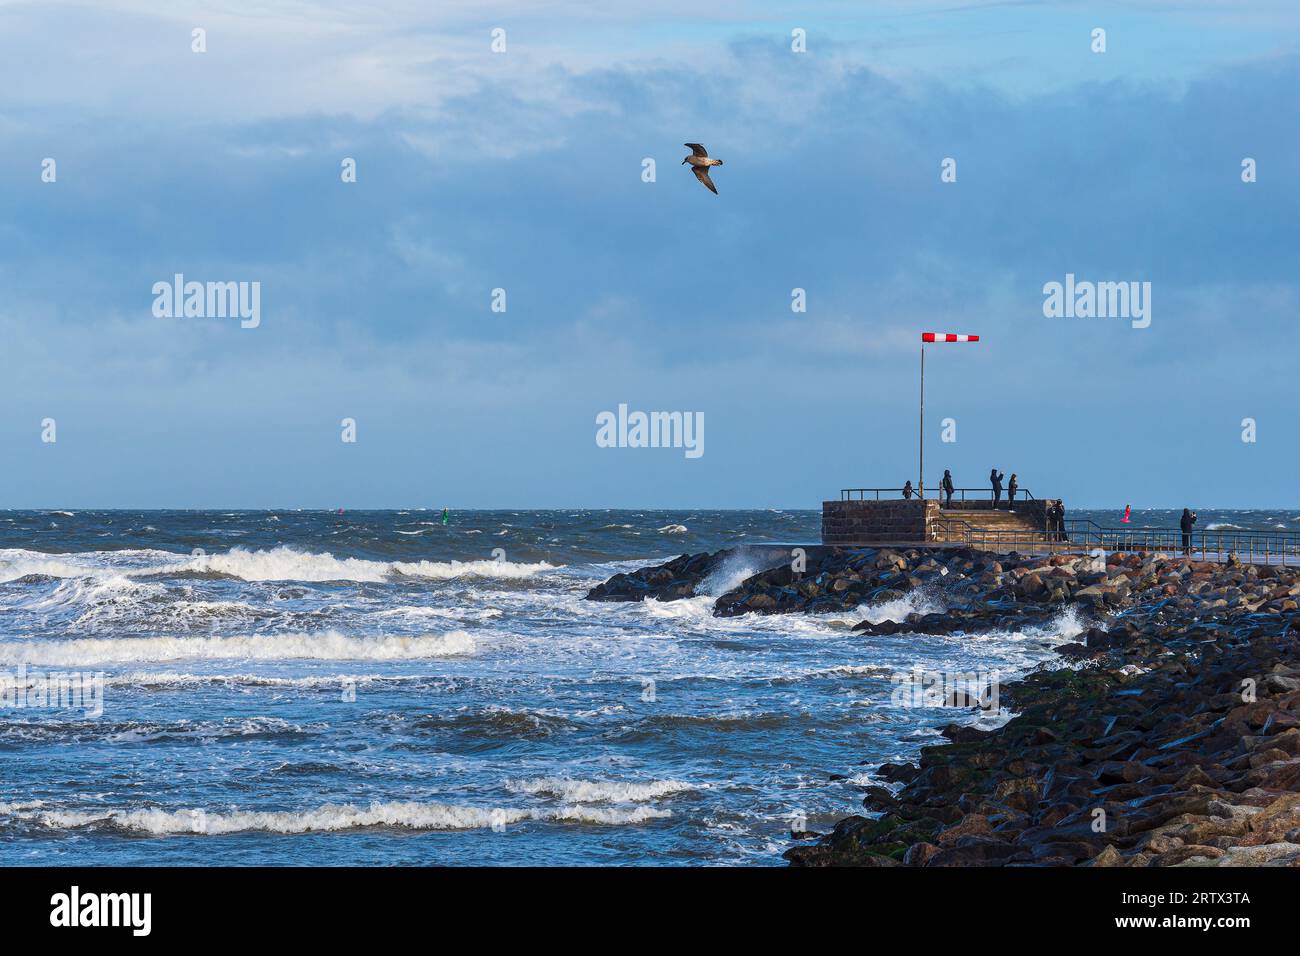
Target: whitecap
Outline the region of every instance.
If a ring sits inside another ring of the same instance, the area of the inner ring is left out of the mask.
[[[674,794],[696,790],[695,785],[677,780],[662,780],[638,782],[630,781],[595,781],[557,777],[544,777],[534,779],[508,782],[507,786],[514,792],[552,796],[566,802],[579,804],[603,802],[643,802]]]
[[[188,659],[325,660],[408,660],[472,654],[477,647],[474,638],[466,632],[457,630],[440,635],[354,637],[331,631],[310,634],[287,634],[221,637],[159,637],[28,640],[0,643],[0,664],[28,664],[76,667],[123,662]]]
[[[526,808],[499,808],[402,801],[392,801],[361,806],[349,804],[327,804],[314,809],[285,811],[235,810],[221,812],[192,809],[100,809],[89,811],[38,809],[29,804],[0,804],[0,814],[27,820],[52,829],[68,829],[96,825],[105,825],[157,835],[187,834],[212,836],[251,831],[291,834],[338,831],[380,827],[420,830],[464,830],[497,827],[528,821],[571,822],[610,825],[634,824],[672,816],[671,812],[648,807],[600,808],[577,805],[545,810]]]
[[[546,562],[518,563],[503,560],[461,561],[454,560],[449,562],[420,561],[416,562],[395,562],[392,566],[393,571],[400,574],[443,580],[466,577],[513,579],[528,578],[545,571],[553,570],[557,567]]]

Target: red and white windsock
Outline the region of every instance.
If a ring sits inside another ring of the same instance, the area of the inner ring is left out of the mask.
[[[922,343],[949,342],[979,342],[979,336],[975,335],[946,333],[922,332]]]

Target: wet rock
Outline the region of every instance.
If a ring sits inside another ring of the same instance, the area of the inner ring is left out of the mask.
[[[886,763],[881,765],[877,771],[877,775],[887,782],[911,782],[920,772],[919,768],[911,765]]]
[[[639,569],[633,572],[616,574],[607,581],[590,589],[585,599],[597,601],[640,601],[652,598],[662,600],[676,600],[695,596],[695,588],[726,561],[734,552],[729,549],[712,554],[705,553],[684,555],[662,565]]]
[[[969,743],[983,740],[989,732],[969,725],[948,724],[940,730],[942,736],[956,743]]]
[[[1109,554],[1103,571],[1090,557],[989,555],[966,549],[833,549],[797,576],[785,565],[752,575],[715,602],[715,615],[844,612],[866,602],[892,601],[922,586],[945,610],[855,626],[863,637],[960,634],[1023,629],[1053,620],[1063,601],[1085,614],[1085,632],[1061,653],[1080,667],[1040,670],[1000,688],[1001,704],[1019,715],[990,732],[959,724],[943,728],[947,744],[922,749],[919,766],[887,764],[877,769],[879,779],[902,788],[868,787],[862,804],[879,818],[849,817],[813,845],[792,848],[786,855],[793,865],[938,866],[1032,865],[1151,866],[1300,865],[1300,576],[1294,568],[1212,564],[1164,554]],[[613,579],[593,590],[593,599],[633,600],[689,597],[725,553],[689,556]]]
[[[904,856],[903,863],[909,866],[925,866],[934,856],[940,852],[940,848],[932,843],[924,842],[918,842],[909,847]]]
[[[1099,854],[1092,859],[1090,865],[1096,867],[1116,867],[1124,865],[1124,859],[1116,849],[1112,846],[1106,846]]]

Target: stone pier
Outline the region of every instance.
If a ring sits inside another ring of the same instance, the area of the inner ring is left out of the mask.
[[[995,510],[990,500],[954,501],[952,508],[942,507],[938,499],[839,500],[823,502],[822,544],[855,546],[878,545],[960,544],[970,539],[1013,541],[1020,532],[1029,540],[1044,540],[1048,507],[1058,503],[1058,499],[1018,500],[1011,510],[1003,500]]]

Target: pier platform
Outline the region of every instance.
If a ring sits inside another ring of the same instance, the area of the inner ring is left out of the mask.
[[[989,489],[955,489],[951,504],[934,497],[902,498],[901,489],[843,488],[840,499],[822,502],[822,547],[965,547],[997,553],[1044,554],[1058,552],[1126,552],[1184,554],[1197,561],[1262,565],[1300,565],[1300,531],[1272,529],[1196,529],[1185,540],[1179,528],[1103,527],[1088,519],[1053,518],[1062,499],[1036,498],[1025,489],[1011,506],[1004,500],[994,506]]]
[[[892,498],[861,495],[855,497],[850,493],[888,491],[895,489],[845,489],[840,500],[824,501],[822,511],[822,540],[824,544],[846,546],[972,544],[976,541],[1017,540],[1050,543],[1052,529],[1049,525],[1051,511],[1061,500],[1026,498],[1010,505],[1004,500],[995,508],[991,498],[975,498],[965,493],[954,496],[951,506],[935,498]]]

